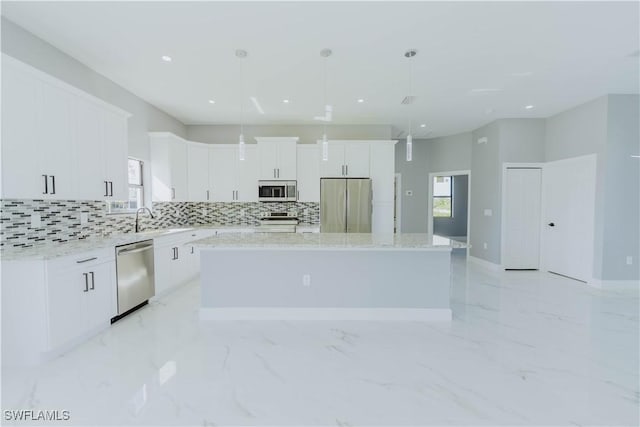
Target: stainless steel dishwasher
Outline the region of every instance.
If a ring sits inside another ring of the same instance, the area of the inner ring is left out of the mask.
[[[118,315],[112,319],[112,323],[147,303],[149,298],[155,296],[154,271],[154,259],[153,240],[147,240],[116,247],[117,294],[118,304]]]

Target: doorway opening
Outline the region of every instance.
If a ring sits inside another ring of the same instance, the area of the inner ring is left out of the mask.
[[[428,230],[430,234],[444,237],[464,243],[468,242],[469,231],[470,171],[446,171],[429,174],[428,215]]]

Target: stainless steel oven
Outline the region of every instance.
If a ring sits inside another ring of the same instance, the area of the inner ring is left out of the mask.
[[[273,202],[280,201],[297,201],[297,194],[296,181],[258,181],[258,197],[259,201]]]

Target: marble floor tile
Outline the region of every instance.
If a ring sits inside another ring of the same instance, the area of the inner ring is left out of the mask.
[[[452,308],[455,317],[451,323],[385,322],[201,322],[198,317],[199,284],[189,284],[128,317],[63,356],[35,368],[2,369],[2,409],[69,409],[71,419],[54,425],[345,426],[498,425],[639,425],[639,292],[635,291],[601,291],[562,277],[540,272],[490,272],[468,263],[457,253],[453,258]]]

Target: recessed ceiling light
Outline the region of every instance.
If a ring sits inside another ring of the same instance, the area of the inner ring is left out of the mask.
[[[495,110],[493,108],[489,108],[485,110],[485,114],[488,115],[489,115],[493,114]]]
[[[531,71],[525,71],[523,72],[515,72],[510,74],[514,77],[529,77],[533,75],[534,73]]]
[[[282,102],[286,104],[287,103],[289,103],[289,99],[283,99]]]
[[[215,104],[215,101],[211,99],[210,99],[207,101],[211,104]]]
[[[426,124],[421,124],[420,126],[421,128],[425,128],[426,126]]]
[[[535,107],[532,105],[526,105],[524,108],[528,110],[532,109]]]
[[[365,100],[361,98],[356,101],[359,103],[363,103],[364,101]]]
[[[164,55],[160,58],[164,61],[167,62],[171,62],[172,60],[172,58],[171,57],[167,55]]]

